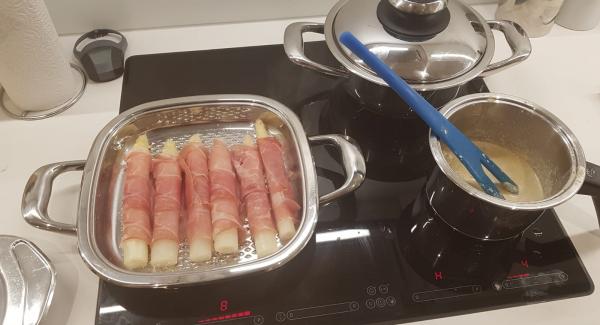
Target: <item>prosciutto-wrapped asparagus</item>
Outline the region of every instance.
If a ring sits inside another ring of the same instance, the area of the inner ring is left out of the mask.
[[[214,247],[215,251],[224,254],[233,254],[239,252],[239,242],[241,235],[242,228],[239,213],[239,198],[237,180],[232,166],[230,154],[224,143],[220,139],[215,139],[209,155],[209,168],[210,188],[211,212],[213,231]]]
[[[186,219],[184,223],[185,232],[190,246],[190,258],[192,261],[199,262],[211,259],[212,255],[212,224],[210,210],[210,193],[209,182],[208,159],[205,149],[202,145],[199,135],[194,135],[188,141],[180,153],[178,158],[179,164],[184,174],[184,187],[186,210]]]
[[[298,220],[298,212],[300,208],[295,198],[295,194],[288,177],[284,161],[284,156],[281,144],[273,137],[269,135],[261,119],[257,119],[255,125],[258,146],[264,167],[274,215],[280,239],[285,242],[289,240],[294,236],[296,224]]]
[[[155,267],[163,267],[177,264],[179,240],[179,223],[181,208],[181,187],[182,181],[181,170],[177,161],[177,156],[178,152],[175,144],[173,140],[169,139],[164,144],[162,151],[157,158],[153,159],[152,167],[154,182],[154,207],[153,212],[154,222],[150,264]]]
[[[277,250],[276,231],[271,212],[271,208],[265,183],[263,168],[257,148],[254,144],[250,136],[246,136],[242,145],[236,145],[232,149],[233,164],[241,184],[241,193],[250,227],[250,229],[256,248],[258,257],[270,255]]]
[[[148,148],[149,146],[146,135],[142,135],[137,138],[135,143],[131,150],[127,155],[126,160],[124,193],[122,211],[122,221],[123,229],[122,233],[121,246],[123,250],[124,266],[128,269],[134,269],[146,266],[148,262],[148,246],[152,240],[151,227],[151,204],[152,196],[151,192],[152,188],[151,179],[151,156]]]

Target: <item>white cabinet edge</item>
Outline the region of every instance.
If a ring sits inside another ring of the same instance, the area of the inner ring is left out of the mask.
[[[76,1],[66,0],[46,0],[46,4],[59,34],[79,34],[97,28],[111,28],[121,30],[142,29],[192,25],[239,22],[280,19],[299,17],[320,16],[325,15],[337,0],[178,0],[80,0]],[[463,0],[469,4],[490,3],[497,2],[497,0]]]

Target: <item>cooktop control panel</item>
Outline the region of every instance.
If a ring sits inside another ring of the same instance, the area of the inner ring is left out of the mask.
[[[511,254],[513,259],[509,269],[503,276],[479,282],[475,279],[461,278],[442,268],[425,270],[412,268],[402,253],[395,235],[402,232],[395,228],[392,238],[387,233],[388,227],[379,222],[374,225],[362,225],[358,228],[335,229],[319,226],[313,240],[295,259],[281,268],[267,273],[202,286],[171,289],[134,289],[118,287],[102,281],[100,291],[97,324],[113,324],[123,316],[132,324],[143,324],[148,321],[165,324],[361,324],[392,320],[399,322],[430,318],[497,307],[579,295],[591,292],[592,287],[573,250],[568,238],[563,237],[561,228],[553,212],[536,224],[536,231],[544,230],[544,235],[555,240],[531,242],[532,232],[523,238]]]

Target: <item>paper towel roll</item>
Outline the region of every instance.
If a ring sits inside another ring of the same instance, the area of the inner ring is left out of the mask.
[[[71,98],[77,90],[76,80],[66,58],[61,49],[56,31],[43,0],[0,0],[0,83],[6,92],[11,101],[21,109],[29,111],[37,111],[49,109],[65,102]]]

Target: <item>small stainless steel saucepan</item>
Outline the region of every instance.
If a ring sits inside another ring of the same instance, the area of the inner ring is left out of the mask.
[[[97,136],[86,160],[55,163],[41,167],[30,178],[23,194],[22,211],[25,220],[31,225],[46,230],[77,235],[80,254],[85,263],[103,279],[120,285],[134,287],[169,287],[196,284],[244,275],[255,272],[272,270],[291,260],[310,240],[316,224],[319,205],[326,204],[356,189],[363,181],[366,173],[365,162],[358,148],[346,137],[339,135],[320,135],[307,138],[300,122],[294,113],[282,104],[264,97],[249,95],[215,95],[168,99],[140,105],[121,114],[111,121]],[[185,245],[181,245],[180,262],[173,269],[154,271],[147,269],[131,271],[123,267],[119,244],[121,236],[121,206],[123,190],[124,163],[125,153],[139,134],[146,133],[151,143],[152,152],[156,152],[164,140],[171,138],[181,145],[189,136],[198,133],[208,146],[214,138],[223,138],[228,144],[240,143],[246,134],[254,135],[253,123],[258,118],[264,119],[271,133],[283,141],[289,160],[289,165],[297,176],[294,180],[301,208],[300,223],[294,238],[273,255],[257,259],[248,231],[239,256],[218,256],[208,263],[192,263],[186,259]],[[76,170],[83,170],[83,175],[76,224],[63,224],[51,219],[47,211],[53,180],[60,174]],[[346,180],[341,187],[330,193],[319,196],[316,173],[309,144],[329,144],[339,148],[346,174]]]
[[[498,145],[526,159],[533,169],[540,181],[544,196],[541,200],[534,202],[511,202],[488,195],[470,185],[451,167],[443,155],[441,142],[434,136],[430,135],[430,147],[437,164],[425,187],[425,194],[430,205],[438,216],[456,230],[473,238],[490,241],[510,239],[519,235],[542,215],[545,210],[559,205],[578,193],[592,196],[598,216],[600,217],[600,167],[586,161],[583,150],[575,136],[563,122],[542,107],[531,102],[512,96],[488,93],[470,95],[452,100],[440,112],[470,138]]]

